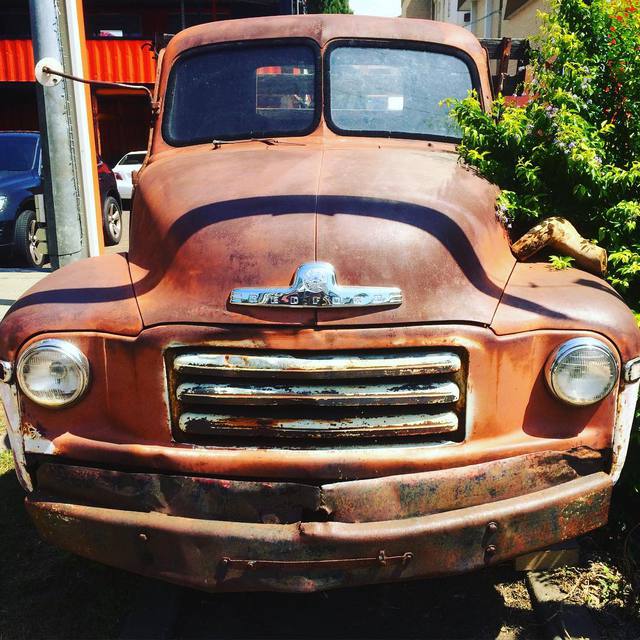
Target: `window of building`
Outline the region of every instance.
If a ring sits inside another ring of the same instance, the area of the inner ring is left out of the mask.
[[[103,37],[114,37],[137,38],[141,37],[142,33],[141,22],[141,16],[132,14],[94,14],[87,16],[87,36],[96,38]]]
[[[21,12],[3,11],[0,21],[0,37],[4,38],[27,39],[31,37],[29,13],[25,12]]]

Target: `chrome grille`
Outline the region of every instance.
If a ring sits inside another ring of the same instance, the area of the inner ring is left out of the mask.
[[[175,433],[178,438],[215,436],[294,437],[362,437],[417,436],[459,433],[464,402],[464,378],[462,357],[452,351],[405,350],[395,352],[269,353],[198,351],[169,354],[168,365]]]

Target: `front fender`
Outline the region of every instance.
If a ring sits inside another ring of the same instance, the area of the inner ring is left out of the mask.
[[[548,263],[516,263],[491,323],[492,330],[499,336],[542,329],[589,331],[599,333],[615,344],[619,351],[623,363],[640,355],[640,331],[633,314],[619,294],[606,281],[579,269],[553,270]]]
[[[135,336],[142,330],[142,322],[135,299],[126,254],[116,254],[81,260],[54,272],[40,281],[16,301],[0,324],[0,359],[13,363],[20,348],[26,341],[43,332],[76,331],[88,330],[127,336]]]

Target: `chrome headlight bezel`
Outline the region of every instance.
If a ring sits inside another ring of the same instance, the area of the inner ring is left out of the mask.
[[[9,196],[3,193],[0,193],[0,213],[2,213],[6,208],[8,204],[9,200]]]
[[[593,405],[601,401],[611,393],[618,382],[620,373],[618,362],[612,350],[603,342],[597,339],[588,337],[580,337],[568,340],[557,347],[550,355],[545,365],[545,377],[548,387],[556,398],[572,406],[583,407]],[[603,388],[600,394],[587,400],[578,400],[567,395],[555,382],[555,375],[561,363],[565,358],[583,348],[595,349],[601,352],[610,362],[613,375],[608,386]]]
[[[640,357],[637,357],[630,360],[624,365],[623,370],[623,375],[625,383],[631,384],[640,381]]]
[[[20,391],[33,402],[41,406],[49,408],[57,408],[68,407],[81,399],[88,389],[90,380],[90,367],[88,359],[82,351],[72,343],[62,339],[44,339],[30,345],[19,357],[16,368],[16,377]],[[57,400],[46,400],[33,394],[29,387],[25,373],[25,368],[32,356],[43,349],[57,352],[63,357],[68,359],[78,370],[80,382],[74,394],[68,398]]]

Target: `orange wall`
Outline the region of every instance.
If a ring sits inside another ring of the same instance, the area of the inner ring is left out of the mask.
[[[143,40],[104,40],[87,40],[87,48],[89,72],[89,79],[120,82],[153,84],[155,80],[156,61],[151,46],[151,41]],[[0,82],[34,82],[34,60],[31,40],[24,39],[14,40],[0,40]]]
[[[34,81],[34,63],[32,45],[31,40],[0,40],[0,81],[5,82],[27,82]]]

